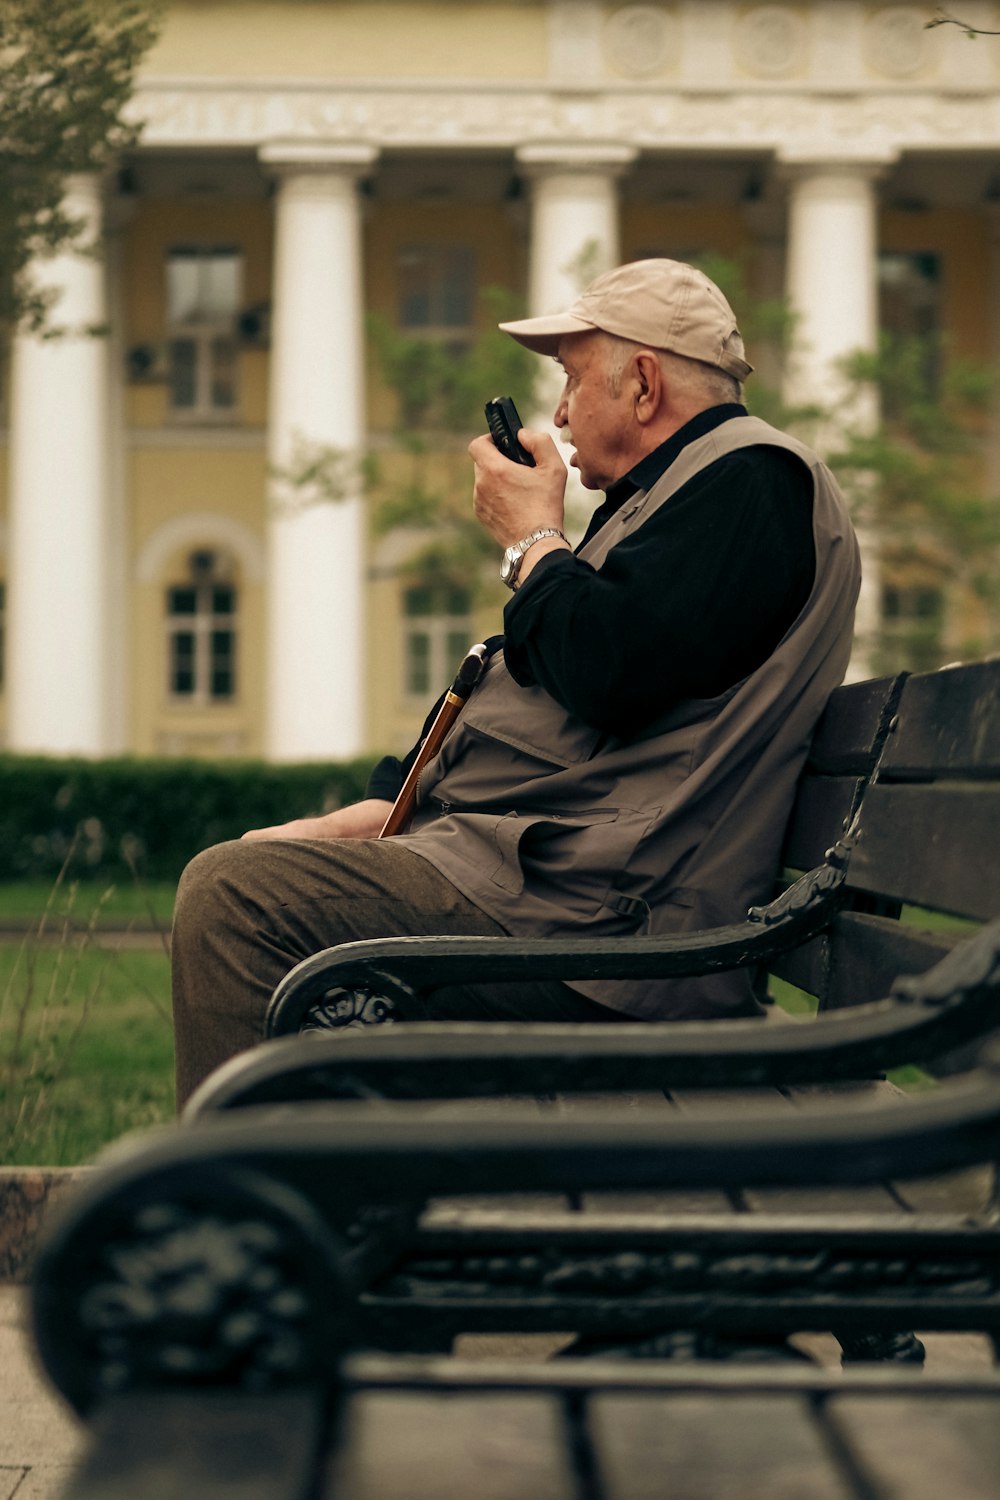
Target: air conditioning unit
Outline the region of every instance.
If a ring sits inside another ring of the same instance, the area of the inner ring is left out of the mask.
[[[168,380],[170,372],[169,349],[166,343],[144,343],[134,345],[128,349],[126,356],[126,374],[130,383],[161,383]]]
[[[263,302],[247,307],[237,314],[235,321],[235,330],[237,339],[242,347],[264,349],[269,348],[271,333],[271,303]]]

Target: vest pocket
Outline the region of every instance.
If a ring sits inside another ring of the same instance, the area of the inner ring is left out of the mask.
[[[593,809],[535,814],[508,813],[499,819],[494,830],[496,865],[488,874],[492,882],[511,894],[520,894],[527,883],[536,892],[541,885],[552,889],[557,899],[574,908],[581,904],[591,908],[601,905],[628,862],[655,813],[604,807]]]

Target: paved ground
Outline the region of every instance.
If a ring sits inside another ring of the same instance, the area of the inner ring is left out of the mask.
[[[85,1440],[82,1428],[59,1397],[55,1395],[35,1365],[24,1323],[25,1297],[23,1288],[0,1284],[0,1500],[56,1500]]]
[[[24,1288],[0,1284],[0,1500],[59,1500],[65,1481],[87,1442],[85,1431],[51,1387],[35,1363],[25,1322],[26,1300]],[[947,1369],[986,1370],[993,1364],[986,1339],[925,1334],[929,1371],[943,1371]],[[460,1341],[463,1357],[544,1357],[554,1344],[548,1336],[517,1339],[501,1336],[468,1336]],[[832,1339],[815,1337],[806,1341],[813,1356],[824,1363],[837,1364],[839,1350]]]

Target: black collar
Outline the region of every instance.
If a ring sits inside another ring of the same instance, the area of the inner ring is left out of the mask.
[[[605,500],[594,512],[584,538],[584,543],[633,495],[641,491],[648,491],[662,476],[686,446],[732,418],[747,415],[746,407],[738,403],[725,403],[702,410],[669,438],[647,455],[624,476],[611,485],[605,493]]]

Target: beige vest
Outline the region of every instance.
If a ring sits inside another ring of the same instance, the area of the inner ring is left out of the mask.
[[[858,548],[845,505],[830,472],[810,449],[754,418],[740,416],[688,445],[654,487],[635,496],[590,540],[580,555],[598,569],[619,540],[637,529],[696,473],[741,447],[764,444],[788,450],[805,461],[813,477],[816,573],[812,594],[765,665],[717,698],[674,702],[636,737],[623,741],[580,722],[540,688],[520,688],[497,653],[449,739],[421,776],[416,817],[404,841],[513,934],[537,937],[677,933],[744,919],[748,906],[769,896],[796,783],[818,715],[847,668],[860,575]],[[673,1018],[756,1013],[750,974],[736,973],[695,980],[573,982],[576,989],[613,1008],[636,1016]]]

